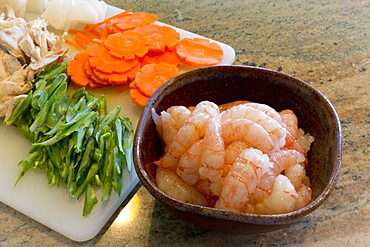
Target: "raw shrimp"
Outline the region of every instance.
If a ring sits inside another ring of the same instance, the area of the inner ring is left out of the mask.
[[[298,165],[304,167],[300,163],[304,162],[305,158],[303,154],[294,150],[280,150],[280,151],[270,154],[270,161],[274,164],[269,167],[268,171],[263,175],[258,185],[254,194],[250,196],[250,201],[254,203],[258,203],[263,201],[269,196],[272,190],[273,185],[277,176],[284,171],[286,172],[291,167]],[[296,170],[290,170],[291,174],[291,177],[294,177],[293,172],[298,176],[300,176],[296,174]]]
[[[298,195],[293,185],[290,181],[286,176],[280,174],[276,178],[271,193],[263,202],[259,203],[255,206],[255,213],[260,214],[282,214],[294,211],[298,197]]]
[[[223,112],[222,113],[222,120],[231,119],[238,119],[243,118],[248,119],[260,125],[264,128],[271,138],[274,143],[276,149],[280,148],[285,145],[286,130],[280,123],[260,110],[249,106],[251,104],[245,103],[247,104],[243,104],[237,105]]]
[[[225,177],[228,173],[230,170],[231,165],[233,164],[242,151],[250,147],[251,146],[244,142],[243,141],[235,140],[228,145],[225,151],[225,160],[223,172],[223,177]]]
[[[190,115],[185,121],[183,125],[174,136],[173,140],[164,156],[161,157],[159,161],[159,166],[167,168],[176,165],[181,155],[185,153],[195,142],[203,137],[205,133],[205,127],[207,123],[210,116],[214,115],[219,113],[219,109],[217,105],[211,102],[207,101],[202,101],[196,106]]]
[[[203,180],[208,179],[212,182],[216,182],[220,180],[222,176],[223,172],[223,167],[225,160],[225,145],[222,137],[221,136],[221,118],[219,114],[214,114],[216,115],[211,116],[206,126],[205,133],[203,140],[203,149],[201,157],[201,165],[199,169],[200,178]]]
[[[249,102],[245,104],[248,105],[246,106],[252,107],[256,109],[260,110],[275,120],[279,123],[282,124],[283,121],[281,116],[275,109],[268,105],[260,103]]]
[[[187,118],[191,115],[191,111],[187,108],[184,106],[173,106],[169,108],[168,107],[167,111],[172,117],[172,124],[175,129],[179,130],[183,125]]]
[[[202,139],[195,142],[181,157],[178,164],[177,169],[177,173],[188,185],[192,185],[196,184],[199,180],[200,179],[199,172],[199,168],[201,160],[201,157],[203,145],[203,139]]]
[[[270,165],[269,159],[267,155],[262,153],[260,150],[253,148],[248,148],[241,153],[235,162],[231,167],[230,171],[224,179],[220,197],[215,206],[216,208],[225,209],[236,211],[243,211],[250,195],[255,192],[256,186],[260,180],[262,176],[267,170]]]
[[[267,132],[263,128],[262,126],[250,120],[246,119],[228,119],[223,121],[222,122],[222,136],[226,144],[228,144],[235,140],[238,140],[246,142],[255,148],[259,149],[265,153],[270,153],[275,150],[274,144]]]
[[[162,118],[162,122],[163,134],[162,138],[164,142],[166,147],[167,152],[170,145],[173,141],[175,135],[178,131],[183,125],[186,119],[190,116],[191,112],[190,110],[183,106],[173,106],[169,108],[168,107],[167,111],[163,111],[161,114]]]
[[[279,113],[282,118],[283,123],[288,132],[294,136],[296,139],[298,136],[298,119],[297,117],[292,110],[287,109],[280,112]]]
[[[188,185],[174,172],[172,170],[158,167],[156,173],[156,182],[159,189],[168,195],[176,199],[186,202],[199,205],[206,205],[206,200],[204,196],[199,192],[195,188]]]

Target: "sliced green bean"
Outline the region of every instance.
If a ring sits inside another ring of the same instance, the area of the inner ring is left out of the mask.
[[[86,192],[84,205],[83,210],[83,216],[86,216],[90,214],[94,206],[94,205],[98,203],[98,200],[95,194],[94,190],[92,190],[90,185],[88,185],[87,188]]]
[[[34,152],[29,154],[17,165],[22,167],[22,170],[19,175],[16,181],[14,186],[16,186],[16,185],[19,181],[25,174],[27,171],[33,167],[34,167],[35,163],[35,161],[43,154],[40,152]]]

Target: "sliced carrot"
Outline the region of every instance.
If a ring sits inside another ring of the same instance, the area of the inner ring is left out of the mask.
[[[118,58],[133,59],[137,57],[143,57],[149,50],[149,39],[147,35],[138,32],[130,31],[125,31],[127,32],[111,34],[107,39],[103,41],[103,45],[108,49],[110,54]]]
[[[129,70],[139,63],[138,59],[132,59],[128,60],[116,57],[111,55],[107,49],[104,46],[96,44],[89,49],[89,57],[90,55],[89,61],[92,67],[102,72],[109,73],[114,73],[112,72],[121,73],[128,71]]]
[[[151,51],[164,52],[166,47],[170,50],[174,49],[180,39],[180,33],[179,33],[174,29],[170,27],[166,26],[161,26],[154,24],[148,24],[135,28],[133,31],[139,32],[147,35],[148,36],[150,41],[149,48]]]
[[[101,37],[102,35],[102,31],[100,31],[96,29],[89,31],[91,33],[97,37]]]
[[[153,23],[159,19],[156,15],[143,12],[136,12],[134,13],[128,14],[118,18],[114,18],[113,22],[115,26],[121,30],[126,30],[145,25],[146,24]]]
[[[72,78],[71,79],[72,82],[79,86],[84,87],[88,86],[91,81],[86,73],[85,68],[85,63],[87,63],[89,58],[88,53],[88,52],[84,51],[86,52],[79,53],[77,57],[77,54],[74,59],[70,61],[69,62],[67,66],[67,75]]]
[[[85,50],[74,41],[68,40],[69,39],[65,40],[65,43],[70,45],[75,48],[81,51]]]
[[[178,44],[176,48],[177,53],[181,58],[185,60],[185,62],[191,65],[205,66],[217,64],[223,57],[223,51],[221,47],[216,43],[211,43],[208,39],[198,38],[191,39],[187,38],[183,38]]]
[[[178,75],[178,70],[177,66],[169,64],[162,63],[158,64],[149,64],[142,67],[135,77],[134,84],[140,92],[149,97],[165,82],[170,79],[177,75]]]
[[[101,35],[100,38],[102,40],[106,39],[110,33],[110,29],[108,24],[107,23],[104,27]]]
[[[74,41],[84,49],[86,49],[87,48],[89,43],[91,39],[88,38],[80,32],[81,33],[77,33],[74,37]]]
[[[155,64],[164,63],[171,64],[177,66],[182,63],[182,60],[178,55],[175,49],[171,50],[165,50],[165,52],[150,52],[143,57],[140,61],[142,66],[149,64],[150,64],[157,63]]]
[[[130,89],[130,95],[131,99],[133,99],[139,106],[144,107],[148,101],[150,97],[148,97],[143,94],[137,89],[133,88],[135,89]]]
[[[75,56],[71,62],[70,75],[77,85],[86,86],[97,88],[109,85],[113,86],[126,85],[122,90],[130,86],[130,94],[132,99],[141,106],[145,105],[151,95],[166,81],[179,74],[178,65],[205,66],[217,64],[224,54],[221,48],[217,43],[211,43],[208,39],[197,38],[180,40],[180,35],[174,28],[154,24],[158,17],[152,14],[141,12],[132,13],[131,9],[93,25],[86,25],[82,31],[71,29],[70,33],[74,39],[66,42],[78,49],[86,49],[86,51]],[[91,42],[95,43],[92,47],[88,48]]]

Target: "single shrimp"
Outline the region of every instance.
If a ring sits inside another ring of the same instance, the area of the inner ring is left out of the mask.
[[[186,119],[190,116],[191,112],[190,110],[183,106],[173,106],[169,108],[168,107],[167,111],[163,111],[161,114],[162,118],[163,138],[166,147],[165,151],[168,151],[168,149],[170,145],[173,141],[175,136],[179,129],[183,126]]]
[[[156,173],[156,182],[159,189],[168,195],[172,197],[181,201],[198,205],[206,205],[206,200],[203,194],[197,191],[195,188],[188,185],[174,172],[170,169],[167,169],[158,167]]]
[[[243,151],[246,149],[252,147],[243,141],[235,140],[228,145],[225,151],[225,161],[223,169],[223,177],[225,177],[228,173],[230,170],[231,165],[234,163],[237,158],[241,153]]]
[[[246,119],[228,119],[221,122],[222,127],[222,136],[226,144],[228,144],[235,140],[238,140],[246,142],[255,148],[259,149],[265,153],[270,153],[275,150],[274,144],[267,132],[263,128],[262,126],[250,120]]]
[[[279,113],[282,119],[282,121],[285,126],[285,127],[290,134],[295,138],[299,137],[298,136],[298,119],[294,112],[291,110],[287,109],[280,112]]]
[[[172,124],[175,129],[179,130],[184,124],[187,118],[191,115],[191,111],[187,108],[184,106],[171,106],[171,107],[167,109],[167,111],[172,117]]]
[[[230,171],[224,179],[222,188],[221,193],[219,199],[216,203],[215,208],[226,209],[240,212],[244,210],[245,205],[247,202],[250,194],[254,193],[256,186],[259,182],[262,176],[267,170],[270,165],[269,159],[267,155],[262,153],[260,150],[253,148],[248,148],[241,153],[235,162],[231,167]]]
[[[250,196],[250,201],[254,203],[258,203],[263,201],[270,195],[277,176],[284,171],[286,172],[291,167],[296,166],[297,164],[303,167],[301,164],[306,160],[303,154],[295,150],[278,150],[280,151],[270,154],[269,158],[273,165],[270,166],[267,171],[262,177],[259,184],[256,186],[256,190],[254,194]],[[293,172],[294,170],[290,170],[293,177]]]
[[[290,181],[286,176],[280,174],[276,178],[273,185],[271,194],[266,198],[263,202],[256,204],[254,213],[261,214],[282,214],[294,211],[298,197],[298,195],[293,185]]]
[[[191,113],[189,117],[185,120],[184,124],[178,131],[175,135],[172,142],[164,156],[161,157],[158,163],[161,167],[167,168],[172,166],[177,165],[179,159],[186,151],[188,149],[198,140],[204,137],[205,131],[205,127],[208,121],[209,117],[215,114],[219,114],[219,109],[217,105],[211,102],[207,101],[203,101],[198,104]]]
[[[221,118],[219,114],[214,114],[216,115],[211,116],[206,126],[205,133],[203,140],[203,149],[201,157],[201,165],[199,169],[200,178],[203,180],[208,179],[212,182],[216,182],[220,180],[222,176],[223,172],[223,167],[225,160],[225,146],[223,138],[221,136]]]
[[[245,104],[248,106],[259,110],[260,110],[265,113],[265,114],[269,116],[279,123],[282,124],[282,118],[281,116],[275,109],[268,105],[260,103],[249,102]]]
[[[277,121],[260,110],[252,107],[248,104],[243,104],[237,105],[221,113],[223,120],[230,119],[236,119],[243,118],[248,119],[260,125],[264,128],[271,138],[274,144],[276,149],[279,149],[286,144],[285,143],[286,129]]]
[[[195,142],[181,157],[178,164],[177,169],[177,173],[188,185],[192,185],[196,184],[199,180],[200,179],[199,170],[200,165],[203,146],[203,139],[202,139]]]

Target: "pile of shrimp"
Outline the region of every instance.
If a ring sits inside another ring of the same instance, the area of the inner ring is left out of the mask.
[[[284,110],[280,112],[265,104],[242,101],[234,102],[219,106],[209,101],[202,101],[194,107],[173,106],[158,115],[152,108],[152,116],[159,134],[163,142],[164,154],[158,161],[154,162],[157,166],[156,173],[156,183],[160,190],[172,197],[185,202],[200,205],[239,212],[259,214],[279,214],[291,212],[307,205],[311,200],[312,192],[309,179],[306,175],[307,160],[306,155],[314,138],[298,127],[298,119],[292,110]]]

